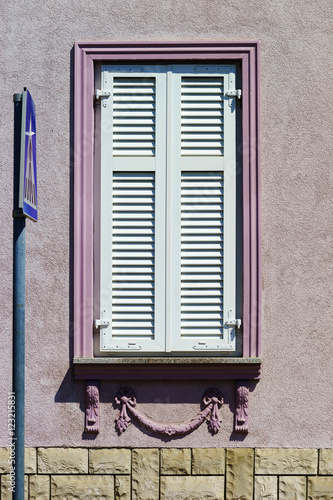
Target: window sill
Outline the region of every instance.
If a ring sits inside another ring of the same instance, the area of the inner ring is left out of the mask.
[[[252,380],[256,380],[260,379],[262,359],[258,357],[240,357],[236,358],[226,357],[222,358],[200,357],[122,357],[105,358],[87,357],[74,357],[73,362],[75,379],[80,380],[123,380],[127,379],[144,380],[148,379],[159,380],[173,380],[177,379],[188,380],[203,380],[207,379],[224,380],[239,380],[243,379]]]

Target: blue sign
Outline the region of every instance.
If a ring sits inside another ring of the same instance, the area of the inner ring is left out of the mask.
[[[25,89],[22,96],[22,114],[21,137],[20,179],[20,189],[19,206],[22,210],[24,215],[37,222],[37,173],[36,150],[36,129],[35,106],[29,91]]]

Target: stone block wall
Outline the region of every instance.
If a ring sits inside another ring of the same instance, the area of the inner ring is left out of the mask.
[[[230,448],[226,449],[210,448],[164,448],[134,449],[102,448],[26,448],[25,453],[25,498],[30,500],[73,499],[91,500],[95,499],[112,500],[237,500],[333,500],[333,449]],[[10,482],[9,448],[0,448],[1,500],[8,500],[13,497],[9,489]]]

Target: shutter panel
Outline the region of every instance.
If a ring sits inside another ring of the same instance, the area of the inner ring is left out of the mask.
[[[183,172],[181,186],[181,338],[185,339],[189,336],[193,338],[208,337],[210,342],[218,342],[223,335],[223,173],[189,172]]]
[[[170,298],[174,315],[170,333],[172,340],[170,351],[191,353],[197,355],[208,351],[212,355],[235,349],[235,329],[228,327],[225,323],[235,311],[235,117],[234,109],[225,97],[225,92],[234,88],[234,67],[195,67],[188,65],[175,70],[173,89],[174,99],[173,108],[180,111],[174,111],[173,130],[173,148],[174,174],[172,187],[174,204],[172,215],[173,219],[172,226],[178,235],[173,234],[173,240],[179,239],[179,244],[173,243],[170,268],[174,282]]]
[[[113,176],[113,206],[112,239],[112,313],[111,325],[113,341],[123,344],[125,337],[154,338],[154,275],[155,253],[154,235],[155,231],[155,173],[137,174],[115,172]]]
[[[111,96],[106,105],[101,107],[102,127],[101,190],[102,194],[101,211],[101,279],[100,308],[108,315],[109,326],[101,329],[100,349],[115,354],[137,355],[152,352],[163,352],[165,348],[165,283],[156,277],[164,277],[164,265],[165,199],[163,179],[165,152],[165,74],[150,67],[148,71],[140,67],[120,67],[104,66],[102,76],[105,90],[110,90]],[[159,124],[155,121],[158,113]]]
[[[223,77],[190,77],[182,77],[181,82],[181,152],[182,156],[195,155],[210,156],[223,155]]]
[[[114,77],[113,86],[113,156],[155,156],[155,78]]]

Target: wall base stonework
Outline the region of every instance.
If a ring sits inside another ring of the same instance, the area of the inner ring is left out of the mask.
[[[25,499],[30,500],[70,499],[79,498],[85,500],[101,499],[106,500],[211,500],[333,500],[333,449],[251,448],[229,448],[225,449],[209,448],[173,448],[169,449],[147,448],[130,449],[122,448],[28,448],[25,451]],[[9,480],[10,467],[9,462],[9,448],[0,448],[1,500],[12,499]]]

